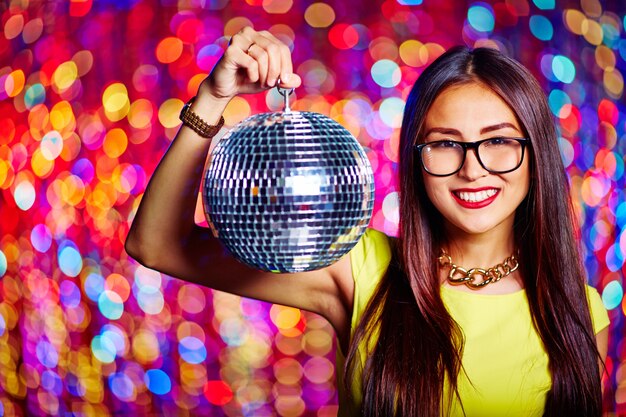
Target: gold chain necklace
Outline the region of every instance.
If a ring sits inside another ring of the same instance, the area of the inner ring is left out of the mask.
[[[451,257],[446,251],[442,249],[441,254],[438,258],[438,262],[441,267],[451,267],[447,277],[448,281],[453,285],[464,284],[472,289],[479,289],[491,283],[494,283],[507,276],[518,269],[519,263],[515,255],[508,256],[503,262],[487,269],[475,268],[467,269],[454,264]],[[475,281],[480,278],[483,279],[478,282]]]

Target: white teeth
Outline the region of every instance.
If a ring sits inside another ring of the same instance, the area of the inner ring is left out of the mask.
[[[462,200],[469,202],[480,202],[485,200],[491,197],[497,193],[497,189],[488,189],[490,190],[485,190],[477,192],[456,192],[457,196]]]

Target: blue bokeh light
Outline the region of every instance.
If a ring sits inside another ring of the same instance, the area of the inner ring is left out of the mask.
[[[124,311],[124,306],[123,302],[121,298],[116,292],[108,290],[104,290],[98,298],[98,306],[100,311],[102,315],[111,320],[115,320],[120,318]]]
[[[544,16],[540,15],[532,15],[529,21],[529,27],[532,33],[536,38],[540,40],[545,41],[551,40],[554,34],[554,30],[552,24],[549,19]]]
[[[111,363],[115,360],[116,354],[116,348],[113,342],[108,338],[101,335],[97,335],[92,339],[91,348],[92,352],[95,357],[101,362],[106,363]]]
[[[555,116],[559,116],[560,111],[563,106],[567,104],[573,104],[568,94],[563,91],[559,89],[554,89],[549,93],[548,100],[550,109]]]
[[[386,59],[381,59],[372,65],[371,70],[371,75],[373,79],[380,87],[391,88],[397,85],[401,80],[401,73],[398,64],[393,61]]]
[[[128,401],[132,399],[135,395],[135,388],[133,383],[131,379],[125,374],[120,372],[121,373],[115,373],[109,376],[108,382],[112,393],[121,400]]]
[[[90,300],[97,302],[101,294],[104,290],[105,281],[101,274],[92,272],[86,277],[84,284],[84,289],[85,293]]]
[[[153,393],[159,395],[163,395],[169,393],[171,389],[171,381],[169,376],[163,371],[159,369],[150,369],[145,373],[144,377],[144,381],[148,389]]]
[[[609,311],[619,306],[622,300],[623,296],[623,289],[621,284],[617,281],[610,281],[605,287],[602,293],[602,299],[605,306]]]
[[[467,18],[469,23],[475,31],[484,32],[489,32],[493,31],[495,24],[495,19],[493,11],[490,5],[483,3],[477,3],[469,8],[467,14]]]
[[[569,58],[562,55],[555,55],[552,61],[552,70],[557,80],[567,84],[571,83],[575,79],[576,71],[574,64]]]
[[[56,367],[58,363],[59,358],[58,353],[55,347],[45,340],[40,340],[36,346],[36,354],[38,359],[45,367],[52,368]]]
[[[4,276],[7,270],[8,266],[7,258],[6,257],[4,253],[0,249],[0,277]]]
[[[188,336],[180,340],[179,347],[179,353],[182,359],[187,362],[193,364],[198,364],[202,362],[206,359],[207,353],[206,349],[203,343],[197,338],[192,336]]]
[[[81,294],[80,290],[77,285],[73,282],[69,280],[64,280],[59,286],[60,301],[67,307],[73,308],[79,306],[81,299]]]
[[[82,258],[76,246],[73,242],[66,240],[59,245],[58,254],[58,259],[59,267],[64,274],[70,277],[77,277],[83,266]]]
[[[555,7],[555,0],[533,0],[533,2],[539,9],[543,10],[547,10],[554,9]]]

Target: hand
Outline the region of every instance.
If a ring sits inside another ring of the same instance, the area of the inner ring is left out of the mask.
[[[200,85],[198,95],[209,94],[213,99],[228,101],[234,96],[244,93],[256,93],[276,86],[277,80],[280,79],[280,88],[295,88],[301,85],[301,78],[293,72],[290,49],[267,30],[258,32],[250,27],[246,27],[233,36],[227,49],[210,74]]]

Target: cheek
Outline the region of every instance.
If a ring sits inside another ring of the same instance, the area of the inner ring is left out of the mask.
[[[518,174],[517,183],[520,189],[520,193],[523,193],[523,198],[527,195],[529,190],[531,179],[530,168],[527,160],[525,160],[523,164],[520,168]]]
[[[447,193],[445,185],[445,179],[431,176],[425,173],[424,180],[424,185],[426,193],[429,199],[433,204],[436,208],[440,210],[440,203],[444,197],[443,193]]]

